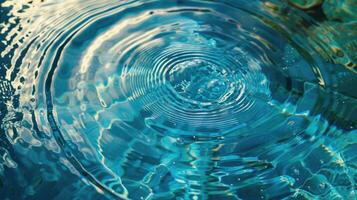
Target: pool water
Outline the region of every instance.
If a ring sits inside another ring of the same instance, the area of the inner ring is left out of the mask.
[[[323,1],[227,0],[218,1],[200,0],[134,0],[112,1],[108,0],[20,1],[0,1],[0,168],[0,199],[245,199],[357,199],[357,15],[354,1],[327,0]]]

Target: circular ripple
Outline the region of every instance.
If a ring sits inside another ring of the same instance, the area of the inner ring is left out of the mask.
[[[227,16],[221,16],[209,9],[204,12],[198,9],[192,11],[184,9],[166,9],[148,13],[115,23],[112,28],[98,36],[82,56],[78,56],[80,73],[71,77],[69,82],[74,79],[79,82],[76,87],[82,90],[76,90],[68,88],[69,92],[65,92],[66,96],[81,96],[78,102],[82,103],[86,95],[81,87],[91,87],[96,88],[96,96],[100,98],[87,103],[89,106],[97,105],[95,118],[103,128],[108,128],[111,124],[108,120],[112,121],[119,120],[130,124],[135,117],[148,127],[163,135],[176,136],[188,135],[193,136],[216,136],[223,135],[251,120],[257,120],[262,117],[254,113],[266,105],[270,98],[269,82],[262,68],[266,65],[265,61],[256,59],[256,57],[267,57],[259,42],[254,40],[250,33],[234,28],[231,34],[227,35],[218,24],[228,26],[238,26],[232,23]],[[212,15],[218,23],[210,25],[206,22]],[[67,66],[62,70],[76,69],[76,66]],[[157,26],[158,18],[162,19],[165,23]],[[137,24],[129,24],[129,21],[141,21]],[[60,86],[63,91],[63,81],[60,79]],[[257,100],[267,102],[263,103],[256,103]],[[243,45],[250,41],[252,45]],[[73,51],[70,45],[68,51]],[[198,23],[199,19],[204,22]]]
[[[347,115],[347,106],[355,105],[354,93],[342,92],[333,72],[340,70],[346,72],[329,61],[335,60],[333,55],[329,55],[322,42],[307,33],[317,25],[312,19],[287,5],[261,1],[224,1],[220,2],[202,1],[128,1],[99,6],[93,2],[87,6],[88,13],[78,16],[67,16],[69,20],[55,22],[64,30],[50,40],[44,48],[38,65],[40,73],[36,87],[39,101],[47,112],[43,126],[48,126],[70,162],[76,170],[100,191],[115,198],[144,199],[148,198],[221,199],[277,199],[302,196],[326,195],[328,199],[342,194],[335,187],[331,172],[340,173],[347,185],[344,197],[349,198],[353,192],[353,177],[343,176],[346,170],[351,170],[334,146],[333,138],[343,134],[336,129],[353,132],[356,122],[352,115]],[[321,157],[320,163],[315,162],[316,155]],[[57,31],[50,29],[45,36]]]
[[[141,197],[159,196],[164,187],[177,192],[186,184],[185,192],[180,194],[187,198],[202,195],[201,187],[207,183],[198,181],[204,177],[211,186],[206,192],[209,196],[216,194],[221,198],[231,196],[225,191],[233,191],[244,198],[245,184],[262,189],[252,196],[269,198],[289,194],[293,184],[286,176],[279,176],[278,168],[284,162],[272,153],[284,147],[294,151],[294,146],[298,145],[299,137],[308,137],[312,126],[321,126],[320,111],[314,109],[322,102],[314,93],[328,84],[329,76],[324,68],[318,66],[319,58],[306,51],[308,42],[303,50],[299,43],[303,33],[281,24],[281,19],[245,11],[245,7],[238,8],[222,3],[205,4],[196,2],[189,2],[185,4],[158,8],[156,3],[141,4],[141,13],[134,15],[124,13],[124,17],[109,16],[80,29],[66,45],[59,58],[59,63],[55,70],[57,74],[51,83],[54,90],[49,90],[61,136],[67,138],[78,146],[71,151],[81,164],[91,154],[85,153],[90,149],[100,157],[105,168],[102,173],[109,173],[122,181],[119,192],[128,190],[130,196],[132,189],[140,187]],[[270,182],[279,177],[282,190],[269,195]],[[296,159],[306,154],[305,150],[293,155]],[[99,31],[94,31],[101,23],[106,25]],[[275,148],[271,146],[285,140],[284,144]],[[130,7],[113,15],[119,16]],[[295,36],[290,39],[286,34]],[[257,179],[249,176],[262,177]]]

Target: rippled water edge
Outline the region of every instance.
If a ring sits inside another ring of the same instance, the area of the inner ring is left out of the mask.
[[[90,45],[74,43],[85,43],[86,34],[100,35],[101,31],[92,28],[69,46],[63,46],[73,39],[80,30],[105,17],[102,27],[108,27],[117,20],[120,8],[127,6],[137,7],[150,14],[150,10],[168,9],[182,6],[188,13],[192,11],[204,13],[202,1],[176,1],[171,4],[154,1],[127,1],[123,2],[103,1],[68,1],[61,3],[48,1],[20,2],[8,1],[1,4],[1,101],[0,169],[1,175],[0,184],[1,198],[19,199],[102,198],[172,198],[176,196],[181,198],[250,199],[316,198],[327,199],[354,199],[356,187],[356,98],[355,55],[353,51],[356,45],[355,20],[313,22],[306,20],[296,20],[296,26],[300,26],[309,43],[321,44],[305,51],[300,49],[299,53],[313,53],[313,64],[317,65],[313,78],[307,83],[304,75],[296,74],[292,81],[281,87],[283,92],[280,101],[273,103],[289,118],[282,120],[290,127],[278,127],[268,134],[255,133],[255,137],[248,137],[252,130],[242,125],[238,127],[232,126],[240,131],[240,135],[223,135],[219,133],[210,137],[199,135],[166,135],[144,135],[128,147],[124,145],[128,138],[135,139],[133,135],[116,135],[105,119],[98,120],[111,137],[105,138],[101,142],[87,141],[74,133],[67,133],[65,137],[57,129],[76,130],[76,126],[60,122],[57,116],[63,116],[89,109],[67,99],[72,95],[81,95],[80,80],[70,80],[76,87],[76,93],[68,93],[63,104],[61,87],[53,88],[48,78],[61,50],[70,62],[78,58],[75,52],[69,50]],[[272,19],[290,22],[299,11],[292,11],[290,6],[281,2],[252,1],[250,6],[242,1],[224,1],[231,4],[242,3],[239,8],[262,8],[267,16],[261,17],[284,36],[291,27],[282,27]],[[128,165],[124,172],[116,168],[115,158],[106,161],[96,155],[93,149],[110,158],[110,152],[128,150],[117,148],[120,144],[133,151],[121,157],[128,160],[120,165]],[[184,175],[182,183],[173,181],[171,177],[181,177],[180,170],[188,166],[170,168],[175,161],[200,166],[191,177]],[[57,61],[62,71],[53,82],[60,84],[74,74],[66,74],[71,66]],[[93,51],[91,55],[98,55],[96,60],[86,61],[92,64],[114,59],[105,57],[106,53]],[[47,91],[52,91],[53,98],[59,97],[53,116]],[[191,28],[198,25],[187,16],[182,17],[189,34]],[[294,73],[295,59],[301,58],[293,52],[286,60]],[[259,93],[262,99],[279,98],[277,93],[270,95],[266,89]],[[255,35],[260,43],[270,44],[273,39],[258,37],[263,35],[259,32]],[[151,168],[130,172],[131,167],[140,165]],[[100,80],[111,76],[112,70],[98,75]],[[110,85],[102,88],[103,92],[97,94],[112,94]],[[199,36],[208,47],[216,42]],[[304,42],[301,37],[285,36],[292,41]],[[273,149],[267,152],[255,149],[254,145]],[[107,103],[119,96],[109,97],[102,95],[102,99]],[[110,41],[103,48],[108,51],[115,42]],[[148,161],[134,165],[129,162],[141,159]],[[119,124],[116,131],[130,129]],[[277,116],[272,122],[281,123],[281,116]],[[159,119],[148,121],[152,124],[161,123]],[[128,13],[138,14],[136,9],[129,9]],[[87,144],[96,144],[100,147],[88,148]],[[115,117],[124,110],[114,111]],[[148,138],[159,142],[141,141]],[[249,83],[259,80],[259,74]],[[290,92],[285,96],[285,89],[290,87]],[[193,98],[184,93],[185,100]],[[303,109],[296,112],[296,105]],[[345,32],[347,36],[340,36],[340,32]],[[266,124],[257,130],[264,130]],[[185,183],[185,179],[190,179],[189,184]],[[193,45],[198,41],[188,41]],[[62,88],[63,93],[70,91]],[[117,17],[111,20],[111,14]],[[116,140],[121,142],[108,144]],[[136,178],[135,174],[144,175]],[[168,180],[162,179],[165,174]],[[278,40],[274,45],[280,45]],[[270,133],[280,133],[275,136]]]

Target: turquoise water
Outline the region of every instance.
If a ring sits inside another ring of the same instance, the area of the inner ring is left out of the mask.
[[[0,199],[249,199],[357,199],[357,66],[357,22],[352,1],[265,1],[225,0],[219,1],[197,0],[132,0],[118,1],[100,0],[94,1],[69,0],[49,1],[2,1],[0,8],[0,93]]]

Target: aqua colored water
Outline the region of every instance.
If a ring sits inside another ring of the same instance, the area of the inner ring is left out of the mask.
[[[14,1],[9,0],[0,2],[0,199],[194,199],[242,199],[246,200],[269,199],[357,200],[357,25],[355,1],[292,1],[225,0],[219,1],[197,0],[92,0],[52,0]]]

